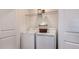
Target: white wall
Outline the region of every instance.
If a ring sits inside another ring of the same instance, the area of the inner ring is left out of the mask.
[[[23,32],[30,29],[35,27],[36,25],[37,16],[35,15],[30,16],[25,14],[36,13],[36,10],[28,9],[17,9],[17,17],[20,27],[20,31]],[[49,13],[47,14],[48,22],[50,28],[56,28],[57,27],[58,15],[57,11],[55,12]],[[49,12],[53,10],[51,9],[49,9]],[[46,11],[47,13],[47,10]],[[55,11],[55,10],[54,9],[54,11]],[[39,22],[38,21],[38,23],[39,23]]]
[[[19,25],[20,31],[21,32],[26,31],[26,27],[27,28],[29,24],[28,23],[29,17],[26,17],[25,14],[28,13],[28,10],[27,10],[20,9],[16,10],[16,17]],[[28,25],[27,26],[27,24],[28,24]]]

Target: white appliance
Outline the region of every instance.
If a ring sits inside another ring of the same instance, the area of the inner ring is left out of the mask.
[[[6,10],[1,9],[0,12],[0,49],[15,49],[19,48],[18,41],[18,36],[19,38],[17,31],[18,33],[16,25],[17,24],[16,21],[16,11],[15,10],[11,10],[5,9]]]
[[[54,35],[51,33],[36,33],[36,49],[56,49],[56,39],[55,35]]]
[[[79,49],[79,9],[65,9],[67,10],[63,9],[60,9],[59,12],[59,21],[58,26],[59,27],[58,30],[59,35],[58,33],[58,39],[59,43],[57,44],[59,44],[59,48],[63,49],[61,48],[66,49]]]
[[[35,35],[35,33],[26,32],[22,32],[24,33],[21,33],[21,49],[34,49],[35,48],[34,44],[35,45],[34,41],[35,37],[34,39]]]

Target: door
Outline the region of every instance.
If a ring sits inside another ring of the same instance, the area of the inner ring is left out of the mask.
[[[59,19],[58,28],[59,26],[58,31],[58,39],[59,43],[57,44],[59,44],[59,48],[64,49],[79,49],[79,10],[77,9],[64,9],[66,10],[63,9],[61,10],[59,10]]]
[[[18,39],[19,41],[18,37],[19,37],[17,28],[16,17],[16,10],[8,9],[1,9],[0,12],[0,49],[12,49],[16,48],[14,49],[19,48],[19,44],[17,43],[19,43]]]
[[[0,40],[0,49],[13,49],[17,48],[16,44],[17,46],[16,40],[16,36],[11,36],[13,37],[8,37],[1,39]]]

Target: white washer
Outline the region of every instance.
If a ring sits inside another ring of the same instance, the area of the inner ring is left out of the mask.
[[[25,33],[21,33],[21,49],[34,49],[34,33],[26,32]]]

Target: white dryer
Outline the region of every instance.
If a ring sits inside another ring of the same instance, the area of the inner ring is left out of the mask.
[[[56,49],[56,36],[51,33],[36,33],[36,49]]]

